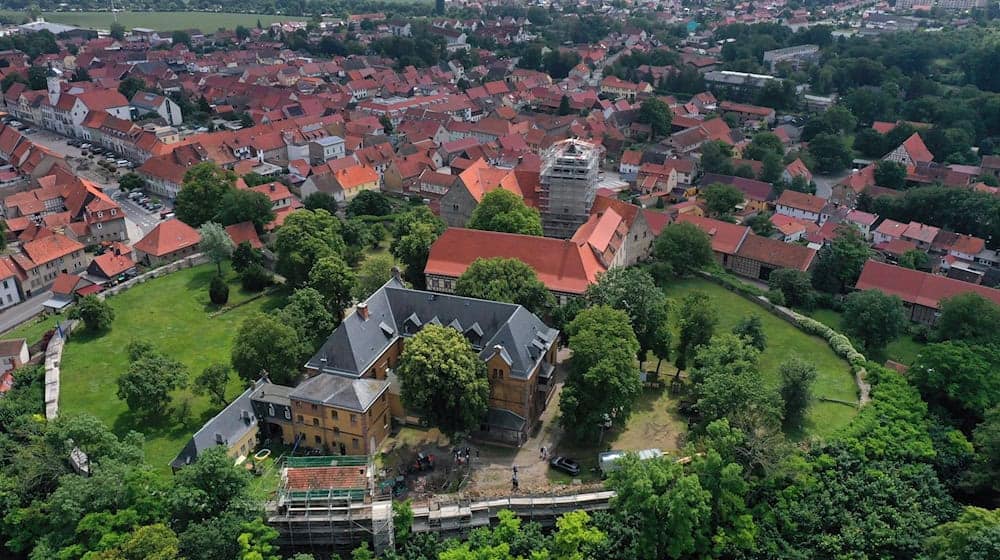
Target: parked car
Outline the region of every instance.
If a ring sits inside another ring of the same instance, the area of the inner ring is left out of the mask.
[[[580,472],[580,465],[573,459],[567,457],[560,456],[553,458],[550,462],[550,467],[563,472],[572,476],[577,476]]]
[[[92,144],[88,143],[84,143],[80,145],[80,148],[84,150],[89,150],[92,146]]]
[[[120,159],[116,161],[117,168],[118,167],[125,167],[131,164],[128,160]]]

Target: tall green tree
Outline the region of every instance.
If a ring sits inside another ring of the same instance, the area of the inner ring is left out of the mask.
[[[905,188],[907,175],[906,166],[899,162],[885,160],[881,160],[875,163],[874,177],[877,185],[883,187],[899,190]]]
[[[294,328],[268,315],[256,314],[244,320],[237,332],[231,352],[231,364],[240,377],[247,381],[253,381],[266,373],[273,382],[280,384],[293,385],[298,377],[306,352],[303,344]]]
[[[223,199],[228,192],[234,189],[236,175],[232,172],[221,168],[211,162],[195,164],[186,171],[181,189],[176,198],[174,209],[178,218],[192,227],[198,227],[205,223],[213,220],[219,212]]]
[[[213,405],[221,407],[227,405],[228,401],[226,397],[226,387],[229,378],[230,368],[227,364],[216,363],[207,367],[194,379],[193,388],[195,394],[208,396]]]
[[[988,560],[1000,551],[1000,510],[991,510],[975,507],[965,507],[958,518],[935,528],[925,543],[927,557],[932,560]]]
[[[363,301],[385,284],[393,275],[393,270],[397,266],[391,255],[385,254],[377,254],[369,257],[362,262],[356,274],[356,282],[353,294],[356,300]]]
[[[855,227],[841,223],[835,230],[835,236],[831,243],[823,247],[817,254],[816,263],[812,272],[812,284],[818,290],[836,294],[845,292],[849,288],[854,286],[865,264],[871,255],[871,249]]]
[[[667,226],[661,233],[654,242],[653,255],[656,261],[657,269],[668,275],[679,276],[687,276],[712,264],[715,260],[710,237],[694,224],[683,222],[676,222]]]
[[[731,175],[733,172],[732,149],[729,145],[717,140],[713,140],[704,143],[701,147],[702,153],[700,163],[702,169],[707,173],[714,173],[726,175]]]
[[[170,402],[171,392],[187,385],[188,374],[184,365],[154,350],[147,349],[133,358],[126,372],[119,376],[117,382],[117,396],[127,404],[131,411],[145,415],[162,412]]]
[[[971,343],[989,344],[1000,344],[1000,306],[975,292],[962,293],[943,300],[940,305],[940,316],[935,326],[935,332],[938,339],[943,340],[967,341]]]
[[[497,188],[485,194],[472,213],[468,227],[474,229],[539,236],[543,235],[540,214],[536,209],[528,207],[520,196],[501,188]]]
[[[315,289],[310,287],[306,287],[294,291],[285,307],[278,313],[278,319],[284,324],[293,328],[298,335],[298,339],[306,346],[304,352],[309,353],[319,348],[338,324],[334,317],[327,309],[327,298]]]
[[[800,358],[794,356],[781,363],[778,371],[780,378],[779,393],[781,397],[783,422],[787,426],[793,428],[800,428],[805,417],[805,413],[813,400],[812,387],[818,375],[815,365]]]
[[[908,321],[902,302],[899,297],[885,294],[876,289],[850,293],[846,299],[843,317],[843,326],[846,334],[861,342],[866,350],[872,352],[879,352],[903,333]]]
[[[743,150],[743,155],[746,159],[761,161],[769,154],[774,154],[780,157],[784,155],[785,150],[784,145],[780,138],[775,133],[765,131],[754,134],[749,145]]]
[[[849,166],[853,159],[851,151],[846,145],[841,137],[833,134],[824,133],[816,136],[809,142],[809,151],[816,163],[816,171],[825,174],[833,174],[841,171]]]
[[[340,222],[325,210],[320,209],[315,211],[301,210],[296,211],[287,216],[282,226],[278,231],[275,242],[275,248],[278,254],[276,269],[278,273],[283,275],[291,286],[302,286],[307,283],[310,271],[320,259],[333,255],[342,255],[345,250],[345,245],[340,233],[341,229]]]
[[[1000,346],[971,346],[967,343],[949,341],[929,345],[923,348],[908,372],[908,377],[928,402],[942,406],[962,422],[974,424],[984,417],[986,412],[1000,403],[1000,377],[996,374],[1000,366]]]
[[[337,254],[331,254],[316,261],[309,273],[308,286],[313,288],[321,294],[326,300],[326,308],[332,315],[338,323],[343,316],[343,312],[351,303],[352,295],[356,282],[355,274]]]
[[[710,213],[714,216],[728,216],[734,210],[736,206],[744,201],[744,196],[742,191],[733,186],[719,183],[715,183],[705,187],[702,191],[701,195]]]
[[[93,294],[82,297],[71,311],[70,318],[77,319],[82,321],[86,329],[92,332],[99,332],[110,328],[115,317],[114,309],[104,300]]]
[[[769,289],[782,292],[786,306],[811,310],[815,301],[815,295],[809,273],[793,269],[779,269],[772,272],[768,280]]]
[[[346,212],[349,217],[364,216],[386,216],[392,213],[392,204],[386,195],[378,191],[366,190],[359,193],[347,205]]]
[[[199,250],[207,256],[213,262],[217,265],[217,272],[220,277],[222,274],[221,265],[223,261],[231,257],[234,247],[232,240],[226,231],[220,224],[213,222],[206,222],[197,229],[201,239],[198,246]]]
[[[733,327],[732,333],[746,341],[751,346],[762,352],[767,348],[767,337],[764,331],[762,321],[760,316],[756,314],[752,314],[741,319],[739,323]]]
[[[553,297],[532,268],[518,259],[497,258],[477,258],[456,281],[455,293],[462,296],[518,304],[537,314],[543,313],[555,303]]]
[[[146,82],[140,77],[130,75],[119,83],[118,90],[125,98],[130,100],[140,91],[146,88]]]
[[[669,106],[661,100],[652,96],[642,102],[638,116],[638,121],[645,124],[649,124],[652,130],[652,134],[654,138],[659,138],[670,134],[672,127],[672,113]]]
[[[627,421],[641,388],[635,357],[639,349],[639,343],[634,334],[627,314],[604,304],[582,310],[568,326],[569,345],[573,352],[570,368],[560,400],[560,422],[570,435],[578,440],[596,436],[608,423],[621,424]]]
[[[417,288],[422,288],[426,285],[423,270],[426,266],[431,247],[438,236],[432,225],[425,223],[418,223],[402,238],[395,239],[392,245],[392,254],[405,265],[406,278]]]
[[[487,412],[490,388],[485,364],[472,348],[468,340],[455,330],[448,327],[428,324],[408,341],[401,356],[396,370],[400,380],[403,403],[409,409],[419,413],[426,420],[446,433],[453,434],[475,428]]]
[[[675,363],[678,369],[682,370],[687,366],[687,362],[695,353],[698,347],[708,344],[712,337],[718,320],[717,312],[712,305],[709,297],[701,292],[693,292],[682,299],[679,308],[678,319],[679,343]]]
[[[642,361],[648,352],[656,345],[657,339],[662,333],[658,332],[668,319],[667,301],[663,291],[657,287],[651,275],[643,269],[635,267],[624,268],[615,267],[600,275],[598,282],[588,287],[585,298],[593,305],[605,305],[623,311],[628,314],[633,331],[639,343],[639,351],[638,358]]]
[[[276,215],[269,197],[263,193],[247,189],[230,189],[224,195],[219,204],[218,212],[215,218],[224,225],[231,225],[244,222],[252,222],[257,233],[263,233],[265,226],[274,220]]]

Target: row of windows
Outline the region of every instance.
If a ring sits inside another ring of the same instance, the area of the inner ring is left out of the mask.
[[[357,417],[355,414],[351,414],[349,419],[351,424],[357,424]],[[303,415],[296,415],[296,423],[304,423],[304,419]],[[338,419],[338,413],[335,409],[331,411],[331,416],[334,420]],[[311,423],[315,426],[319,426],[320,422],[319,418],[313,418]],[[370,410],[369,412],[369,418],[370,416]]]
[[[351,447],[356,450],[359,449],[360,445],[358,438],[352,438],[351,443]],[[314,439],[315,445],[319,446],[323,444],[321,436],[315,434]],[[304,433],[300,433],[300,437],[304,440],[306,436]]]

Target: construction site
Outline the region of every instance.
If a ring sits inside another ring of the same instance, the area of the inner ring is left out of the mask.
[[[324,553],[349,551],[366,541],[377,555],[395,548],[392,503],[394,486],[378,483],[376,466],[367,456],[309,456],[284,458],[276,499],[268,504],[267,523],[279,532],[279,544],[286,550]],[[476,501],[444,496],[412,504],[414,532],[437,532],[443,538],[463,535],[475,528],[488,526],[497,519],[501,510],[510,510],[523,519],[537,522],[544,527],[551,527],[560,515],[577,510],[592,512],[607,509],[614,492],[597,491],[587,493],[552,496],[514,495]]]

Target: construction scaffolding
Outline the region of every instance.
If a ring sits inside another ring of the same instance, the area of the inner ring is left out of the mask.
[[[394,549],[394,531],[391,492],[378,492],[374,479],[374,466],[369,457],[355,456],[333,457],[290,457],[285,459],[276,500],[269,505],[268,523],[279,532],[279,545],[291,550],[299,550],[348,552],[364,542],[370,543],[377,556]],[[557,496],[514,496],[482,501],[438,499],[413,506],[413,532],[437,532],[444,538],[463,536],[473,529],[490,525],[497,520],[500,511],[507,510],[524,519],[538,522],[544,527],[552,527],[560,515],[577,510],[590,512],[607,510],[615,493],[609,490]]]
[[[596,193],[599,178],[600,150],[593,144],[573,139],[556,142],[543,153],[540,174],[541,190],[539,194],[539,204],[544,233],[547,237],[570,238],[582,224],[587,221]]]
[[[374,468],[370,458],[365,456],[313,456],[286,458],[281,474],[281,479],[274,511],[269,512],[268,523],[279,531],[279,543],[292,549],[336,549],[351,550],[363,542],[369,542],[378,555],[394,548],[391,500],[375,493],[373,484]]]

